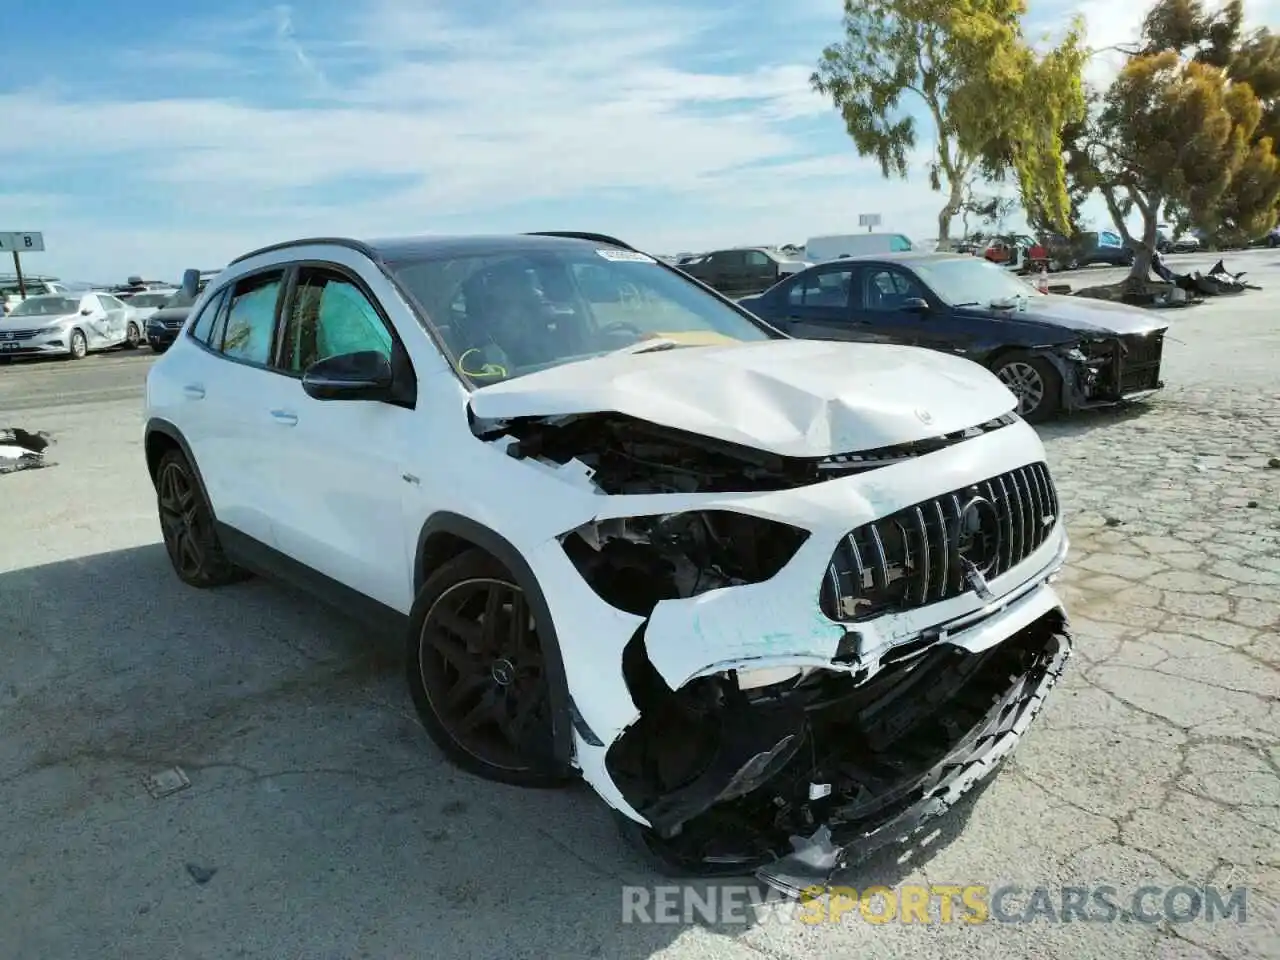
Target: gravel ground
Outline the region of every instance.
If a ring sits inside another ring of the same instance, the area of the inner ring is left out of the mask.
[[[1165,392],[1148,403],[1059,422],[1043,428],[1074,543],[1063,585],[1078,640],[1066,677],[1000,777],[913,850],[886,853],[848,882],[1044,887],[1112,885],[1122,903],[1140,886],[1210,885],[1247,891],[1246,921],[869,924],[856,909],[834,924],[784,923],[785,911],[765,910],[743,923],[622,924],[623,884],[657,884],[618,842],[604,807],[585,789],[532,793],[474,781],[444,764],[418,727],[402,685],[400,638],[373,635],[284,588],[257,580],[210,594],[184,589],[167,568],[141,454],[139,401],[149,353],[0,367],[0,425],[50,431],[53,467],[0,477],[0,632],[9,662],[0,682],[0,937],[12,960],[94,957],[278,958],[543,957],[673,958],[932,957],[1190,960],[1280,956],[1280,460],[1280,296],[1268,291],[1163,314],[1171,324]],[[1280,253],[1228,254],[1227,264],[1280,291]],[[143,779],[180,768],[190,786],[155,799]],[[1213,258],[1182,257],[1174,268],[1207,267]],[[1073,285],[1103,281],[1111,272],[1093,269]]]

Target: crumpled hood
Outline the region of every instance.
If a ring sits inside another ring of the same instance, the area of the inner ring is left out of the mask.
[[[978,425],[1015,409],[1016,399],[990,372],[970,361],[931,350],[901,346],[798,340],[775,340],[756,343],[682,348],[638,354],[618,354],[566,364],[478,389],[469,400],[473,414],[486,420],[612,412],[785,456],[816,457],[855,452],[928,438]]]
[[[1025,311],[982,311],[987,313],[1016,320],[1034,322],[1081,334],[1122,335],[1167,329],[1168,324],[1147,310],[1126,304],[1068,295],[1048,295],[1031,298]]]

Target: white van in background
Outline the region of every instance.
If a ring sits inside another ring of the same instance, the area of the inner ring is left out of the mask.
[[[916,248],[909,238],[899,233],[862,233],[858,234],[821,236],[810,238],[803,249],[802,258],[811,263],[819,263],[850,256],[910,251]]]

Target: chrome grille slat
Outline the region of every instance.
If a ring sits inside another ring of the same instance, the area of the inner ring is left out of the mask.
[[[903,508],[848,532],[835,551],[819,591],[823,612],[833,620],[845,622],[864,620],[890,612],[900,612],[957,597],[972,589],[965,571],[977,569],[989,581],[1016,567],[1044,544],[1060,520],[1058,495],[1046,464],[1033,463]],[[977,496],[976,514],[962,511]],[[958,558],[967,557],[973,565],[962,565]],[[1044,517],[1054,518],[1047,526]]]
[[[930,579],[931,556],[928,542],[929,537],[923,509],[917,505],[912,512],[916,520],[920,546],[919,552],[921,573],[920,572],[919,604],[923,605],[928,602]]]
[[[1013,566],[1015,553],[1014,534],[1012,515],[1009,508],[1010,497],[1004,477],[996,477],[995,482],[999,487],[1001,493],[999,503],[1002,508],[998,510],[1001,520],[1001,527],[1002,537],[1006,550],[1004,569],[1008,570]]]
[[[1029,485],[1025,473],[1021,470],[1013,471],[1014,483],[1020,487],[1020,499],[1023,527],[1023,548],[1022,555],[1026,556],[1034,549],[1035,523],[1034,505]]]
[[[943,600],[946,596],[949,571],[950,553],[950,540],[947,528],[947,521],[940,501],[936,500],[931,502],[937,514],[940,534],[940,541],[941,569],[937,600]]]
[[[872,522],[868,527],[874,550],[874,564],[872,568],[873,582],[878,589],[885,589],[888,585],[889,568],[883,542],[878,527],[878,522]]]

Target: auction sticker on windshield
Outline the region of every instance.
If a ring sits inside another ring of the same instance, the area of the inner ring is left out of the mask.
[[[655,263],[654,258],[642,253],[636,251],[609,249],[597,249],[597,254],[607,260],[615,262],[632,262]]]

